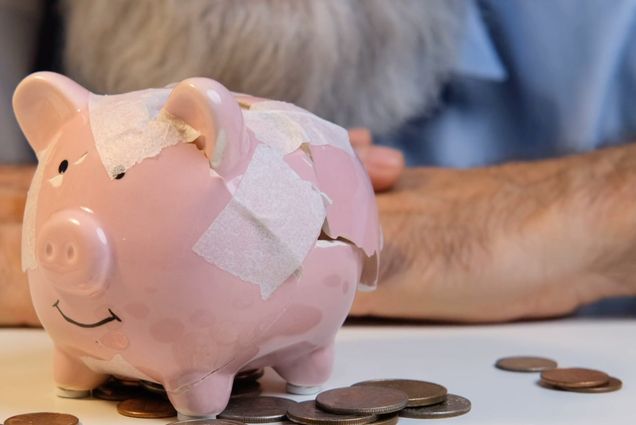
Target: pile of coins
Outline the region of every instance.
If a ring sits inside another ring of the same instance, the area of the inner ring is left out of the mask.
[[[139,418],[169,418],[178,415],[168,399],[164,387],[157,383],[146,381],[125,381],[112,379],[92,392],[95,398],[118,401],[117,410],[121,415]],[[241,372],[235,376],[231,398],[252,397],[258,396],[263,390],[257,380],[265,374],[262,368]]]
[[[430,382],[402,379],[362,381],[349,387],[332,389],[318,394],[315,400],[300,402],[280,397],[260,396],[261,390],[258,380],[263,374],[263,369],[240,372],[235,378],[231,397],[227,407],[216,419],[202,419],[173,422],[168,425],[241,425],[247,423],[267,423],[287,421],[302,425],[396,425],[400,417],[423,419],[451,417],[467,413],[471,407],[470,401],[460,396],[448,393],[444,386]],[[112,378],[107,382],[93,391],[93,397],[118,402],[117,409],[121,415],[138,418],[171,418],[177,414],[167,397],[164,388],[159,384],[143,381],[129,381]],[[13,417],[6,420],[4,425],[77,425],[79,421],[75,416],[59,413],[31,413]]]
[[[500,358],[494,365],[498,368],[504,370],[518,372],[541,372],[541,378],[538,385],[547,389],[586,393],[602,393],[616,391],[622,388],[622,382],[618,379],[610,376],[604,372],[596,370],[583,368],[559,368],[555,361],[547,358],[526,356]]]
[[[248,423],[257,423],[278,422],[286,420],[302,425],[396,425],[400,417],[424,419],[450,417],[467,413],[472,408],[469,400],[453,394],[448,394],[445,387],[431,382],[401,379],[377,380],[360,382],[350,387],[337,388],[322,392],[315,399],[298,403],[292,400],[278,397],[260,397],[232,399],[225,410],[218,415],[218,419]],[[169,425],[213,425],[212,421],[187,422],[175,422]]]

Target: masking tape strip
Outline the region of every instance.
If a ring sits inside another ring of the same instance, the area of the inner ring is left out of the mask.
[[[256,148],[250,163],[242,178],[233,198],[194,245],[193,251],[211,263],[247,282],[259,285],[262,299],[268,299],[279,286],[300,268],[305,258],[317,240],[326,214],[321,195],[310,183],[300,178],[284,161],[281,155],[272,148],[260,143]]]
[[[150,89],[118,95],[103,96],[91,94],[89,101],[89,114],[90,124],[98,153],[108,175],[113,179],[119,174],[125,172],[131,167],[147,158],[157,156],[162,149],[184,142],[191,142],[200,136],[198,132],[182,121],[165,112],[162,108],[171,92],[171,89]]]
[[[354,157],[354,153],[350,144],[347,131],[339,126],[323,119],[303,109],[289,103],[277,101],[263,101],[254,103],[248,110],[242,110],[245,124],[251,130],[260,141],[274,147],[282,153],[287,154],[296,150],[304,143],[315,145],[331,145],[343,150]]]
[[[57,141],[53,141],[48,147],[37,154],[38,160],[38,164],[28,191],[25,206],[23,222],[21,255],[22,271],[26,272],[28,270],[36,268],[37,264],[35,252],[35,227],[39,194],[44,180],[44,173],[48,160],[49,154],[57,143]]]

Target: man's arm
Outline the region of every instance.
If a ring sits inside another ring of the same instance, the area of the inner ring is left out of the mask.
[[[33,166],[1,166],[0,171],[0,326],[9,325],[39,325],[38,320],[31,302],[26,276],[21,269],[21,226],[26,195],[34,170]]]
[[[352,314],[461,321],[498,321],[566,314],[584,304],[607,297],[636,293],[636,144],[558,159],[465,170],[425,168],[407,170],[393,191],[377,196],[385,238],[385,248],[382,255],[380,285],[374,293],[358,293]]]

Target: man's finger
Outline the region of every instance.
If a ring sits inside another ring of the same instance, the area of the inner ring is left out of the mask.
[[[397,182],[405,167],[403,154],[399,151],[388,147],[367,145],[369,146],[357,146],[355,149],[360,159],[364,165],[370,177],[373,187],[376,192],[380,192],[390,189]]]
[[[355,147],[364,146],[368,146],[372,144],[372,136],[370,131],[366,128],[353,128],[349,130],[349,136],[351,144]]]

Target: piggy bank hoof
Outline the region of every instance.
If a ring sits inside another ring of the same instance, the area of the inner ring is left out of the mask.
[[[289,383],[287,383],[286,388],[287,393],[291,394],[300,395],[311,395],[319,393],[321,389],[321,386],[300,386]]]
[[[63,398],[69,398],[74,399],[85,398],[90,397],[91,393],[89,390],[74,390],[57,387],[56,396]]]
[[[198,416],[186,415],[178,412],[177,417],[179,422],[184,421],[199,420],[203,420],[216,419],[216,415],[202,416]]]

